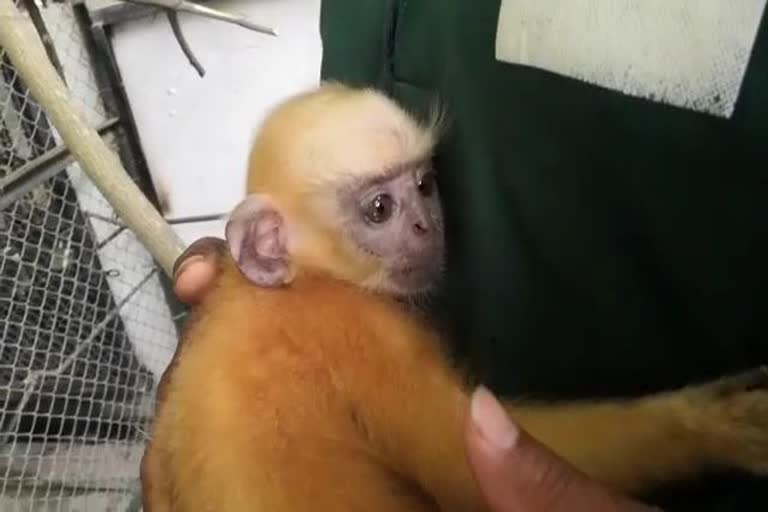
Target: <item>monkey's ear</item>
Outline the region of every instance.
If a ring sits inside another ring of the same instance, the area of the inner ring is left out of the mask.
[[[290,280],[289,263],[285,220],[275,205],[265,195],[251,194],[239,203],[232,212],[225,228],[225,235],[233,258],[244,275],[258,286],[275,287],[285,284]]]

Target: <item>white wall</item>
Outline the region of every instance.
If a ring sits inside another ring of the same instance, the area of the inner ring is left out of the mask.
[[[164,14],[128,22],[115,26],[114,47],[150,170],[157,187],[162,190],[170,205],[169,218],[226,213],[244,193],[245,166],[251,138],[268,110],[284,97],[318,83],[322,50],[319,32],[320,0],[230,0],[206,2],[210,6],[244,14],[257,22],[275,27],[280,32],[277,38],[250,31],[238,26],[182,13],[180,19],[182,28],[191,47],[208,73],[201,79],[181,52]],[[223,221],[178,226],[174,228],[187,243],[206,235],[223,236]]]

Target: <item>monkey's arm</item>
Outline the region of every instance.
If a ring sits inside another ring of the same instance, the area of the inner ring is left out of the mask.
[[[768,374],[765,367],[715,381],[623,402],[612,402],[539,406],[507,404],[510,414],[529,432],[588,475],[626,493],[645,492],[657,484],[695,476],[705,471],[720,468],[734,468],[757,473],[768,472]]]
[[[715,466],[730,466],[753,471],[765,471],[768,467],[768,379],[763,371],[755,371],[716,382],[622,402],[582,403],[535,405],[509,401],[505,405],[510,413],[529,433],[586,474],[620,492],[632,494],[650,490],[654,485],[691,477]],[[388,446],[408,474],[412,475],[449,510],[482,510],[473,478],[465,455],[463,423],[469,408],[469,397],[447,369],[421,366],[410,368],[409,378],[393,379],[392,384],[401,388],[391,390],[394,398],[377,405],[383,407],[373,415],[373,421],[397,433]]]
[[[695,409],[686,398],[684,390],[675,393],[622,402],[586,403],[535,405],[514,402],[505,404],[509,414],[528,432],[564,459],[589,476],[620,492],[633,494],[649,490],[653,485],[692,476],[702,470],[710,460],[703,429],[706,418],[697,417]]]

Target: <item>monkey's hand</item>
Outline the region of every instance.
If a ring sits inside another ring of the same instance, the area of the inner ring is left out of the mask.
[[[684,419],[690,431],[700,434],[705,443],[704,447],[714,464],[732,466],[749,471],[768,475],[768,367],[763,367],[699,386],[690,387],[680,396],[685,403],[682,410],[687,410]]]

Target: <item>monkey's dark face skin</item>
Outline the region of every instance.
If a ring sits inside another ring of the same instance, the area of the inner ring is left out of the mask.
[[[394,294],[406,296],[423,293],[431,289],[442,273],[444,262],[444,237],[442,208],[433,170],[430,164],[425,161],[401,166],[342,192],[342,208],[346,213],[346,231],[360,250],[379,259],[386,273],[384,287]]]

